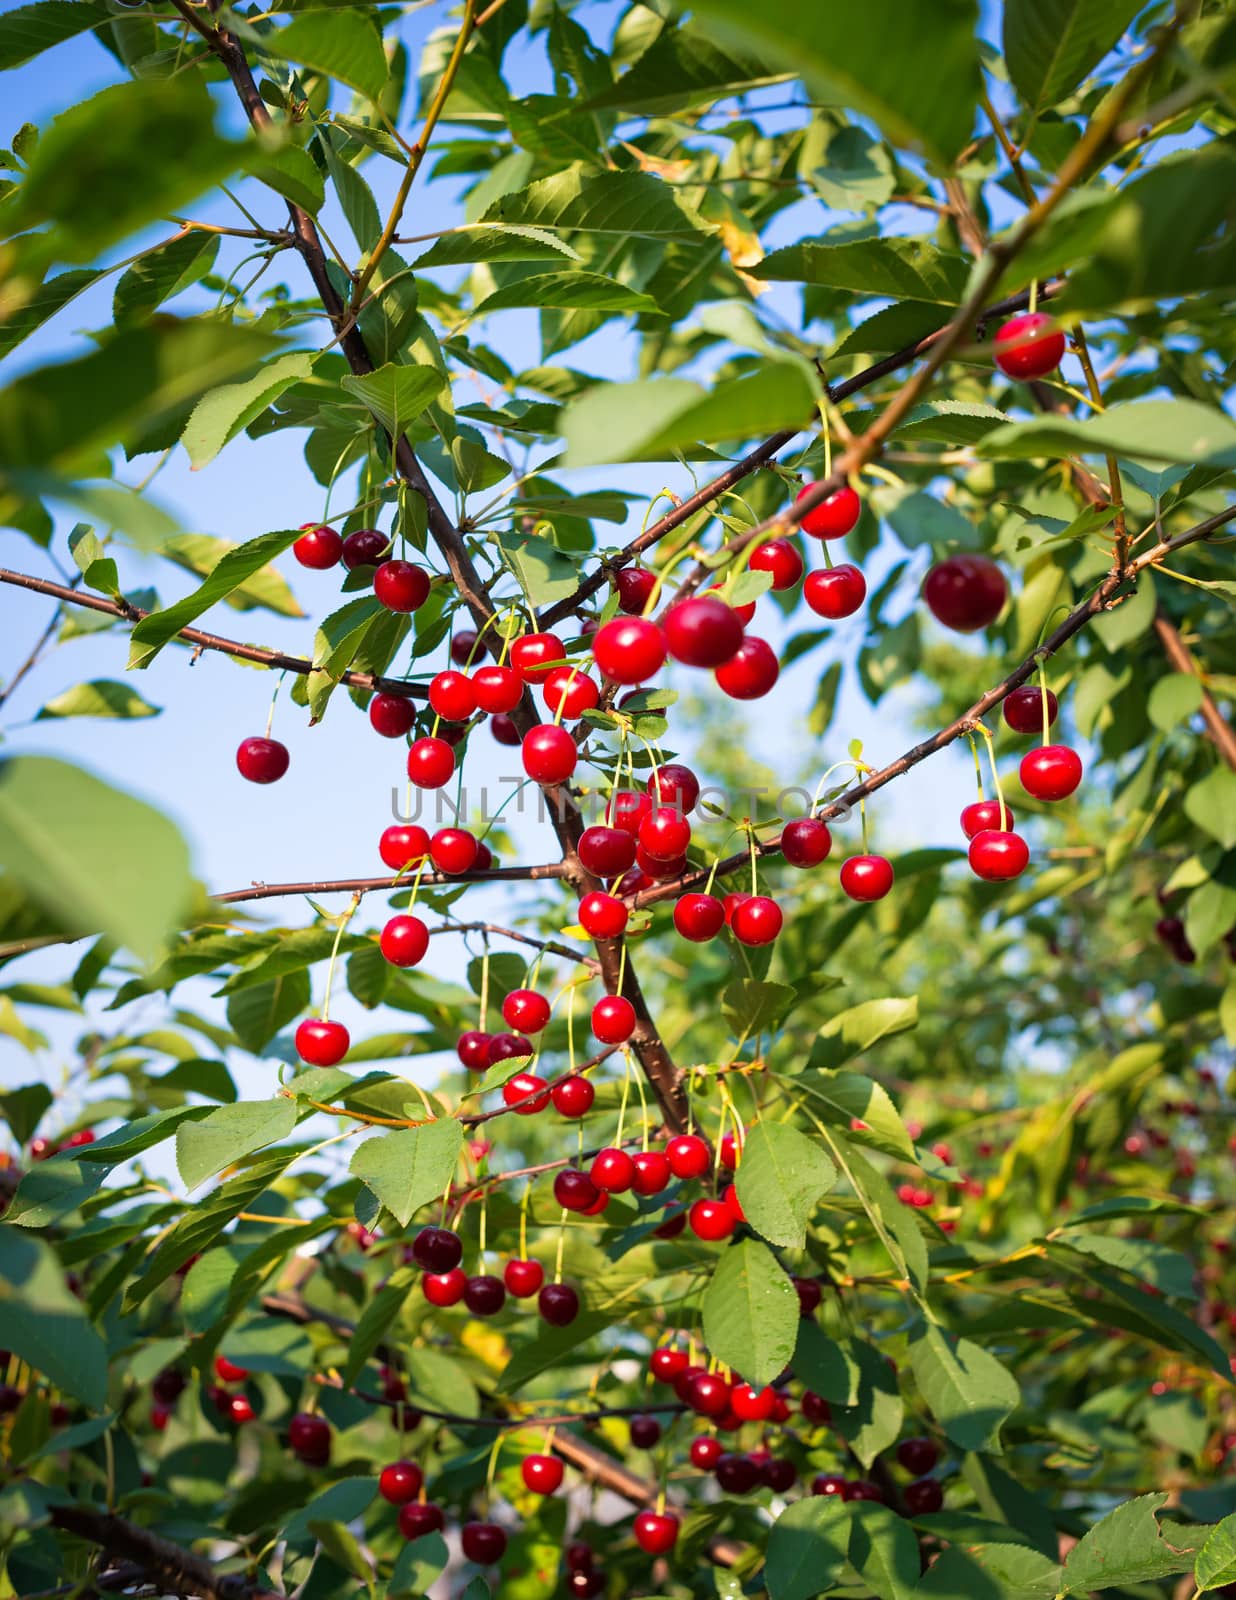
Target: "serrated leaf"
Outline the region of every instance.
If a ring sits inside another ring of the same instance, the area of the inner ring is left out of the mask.
[[[1236,1513],[1226,1517],[1211,1530],[1196,1558],[1194,1569],[1194,1581],[1197,1588],[1203,1592],[1236,1582]]]
[[[1142,0],[1006,0],[1003,15],[1003,45],[1010,78],[1027,109],[1034,114],[1065,99],[1106,55],[1142,7]]]
[[[278,1142],[289,1135],[296,1125],[298,1112],[295,1099],[278,1096],[263,1101],[243,1101],[220,1107],[201,1120],[183,1123],[176,1131],[177,1166],[182,1180],[189,1190],[244,1157]]]
[[[919,1545],[914,1530],[905,1519],[887,1506],[871,1503],[857,1502],[852,1511],[853,1524],[848,1548],[849,1560],[862,1579],[881,1600],[910,1600],[916,1589],[920,1574]]]
[[[1236,424],[1220,410],[1190,399],[1148,399],[1122,402],[1084,420],[1044,417],[998,427],[975,446],[977,454],[991,459],[1010,460],[1113,453],[1138,459],[1220,467],[1236,467]]]
[[[343,387],[358,398],[394,439],[398,438],[440,392],[447,382],[446,375],[433,366],[407,366],[388,363],[372,373],[360,376],[345,376],[341,381]]]
[[[473,317],[480,318],[498,310],[520,307],[536,307],[659,314],[660,308],[652,297],[605,275],[586,271],[565,271],[535,274],[518,279],[493,291],[474,310]]]
[[[262,46],[268,53],[309,66],[358,90],[372,101],[380,97],[388,79],[388,66],[380,34],[367,11],[336,10],[299,12],[286,26],[262,35]]]
[[[1172,1549],[1163,1538],[1155,1514],[1169,1499],[1164,1492],[1140,1496],[1117,1507],[1089,1530],[1070,1552],[1064,1565],[1064,1581],[1067,1593],[1080,1594],[1090,1591],[1151,1582],[1189,1570],[1193,1564],[1188,1555]]]
[[[960,1449],[971,1451],[998,1450],[1000,1429],[1021,1401],[1019,1384],[997,1358],[972,1341],[951,1335],[933,1323],[921,1326],[910,1342],[910,1361],[920,1393],[950,1440]]]
[[[836,1496],[807,1496],[786,1507],[769,1532],[764,1578],[770,1600],[811,1600],[830,1589],[846,1564],[852,1519],[846,1505]]]
[[[145,254],[131,265],[118,279],[113,298],[113,318],[118,323],[145,319],[162,304],[209,273],[218,253],[220,236],[202,231],[193,231],[175,236],[158,248]]]
[[[195,471],[209,464],[229,442],[294,384],[312,376],[312,356],[307,352],[295,352],[278,357],[262,366],[255,375],[241,382],[225,385],[211,391],[199,400],[188,420],[181,438]]]
[[[838,1176],[831,1160],[816,1141],[787,1124],[760,1121],[747,1135],[736,1177],[738,1197],[750,1225],[772,1244],[788,1248],[803,1248],[806,1230],[820,1198],[832,1188]]]
[[[304,615],[285,579],[275,566],[267,564],[223,596],[223,602],[238,610],[248,610],[260,606],[284,616],[299,617]],[[199,533],[184,533],[163,541],[161,552],[167,559],[203,578],[209,576],[225,554],[240,547],[230,541]]]
[[[789,1362],[793,1354],[799,1316],[798,1297],[788,1277],[766,1246],[750,1238],[731,1243],[722,1255],[706,1291],[703,1306],[704,1337],[711,1353],[757,1386],[770,1383]]]
[[[349,1169],[369,1187],[383,1205],[406,1227],[417,1210],[441,1196],[453,1173],[462,1148],[463,1130],[459,1122],[448,1117],[416,1128],[395,1130],[366,1140],[354,1151]]]
[[[9,71],[55,45],[109,21],[114,14],[102,0],[43,0],[39,3],[17,7],[0,18],[0,71]]]
[[[927,240],[894,236],[831,244],[826,240],[807,240],[772,252],[749,270],[761,280],[798,282],[860,294],[952,306],[959,304],[966,287],[970,267],[962,255],[942,252]]]

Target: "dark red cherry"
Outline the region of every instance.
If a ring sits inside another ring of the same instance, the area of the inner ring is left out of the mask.
[[[521,1463],[521,1474],[525,1487],[534,1494],[549,1495],[555,1493],[562,1484],[564,1473],[562,1460],[547,1454],[532,1454],[525,1457]]]
[[[400,1511],[398,1521],[400,1531],[407,1540],[412,1541],[431,1533],[444,1531],[445,1523],[444,1513],[440,1507],[430,1502],[422,1503],[414,1501],[403,1506]]]
[[[530,1041],[520,1035],[504,1032],[490,1036],[487,1052],[487,1064],[492,1066],[498,1062],[516,1057],[530,1057],[535,1053],[534,1048]]]
[[[428,575],[420,568],[411,563],[397,559],[384,561],[374,572],[373,587],[375,596],[386,609],[399,613],[414,613],[428,597],[430,586]]]
[[[298,1457],[312,1464],[321,1464],[328,1458],[331,1444],[331,1430],[326,1420],[320,1416],[304,1412],[293,1415],[288,1430],[289,1446]]]
[[[416,740],[409,749],[407,760],[407,775],[416,787],[433,789],[442,787],[449,782],[455,771],[455,756],[451,745],[439,737],[426,736]]]
[[[1046,696],[1038,685],[1025,685],[1010,692],[1003,702],[1003,717],[1010,729],[1023,734],[1033,734],[1042,733],[1044,728],[1044,699],[1046,699],[1047,717],[1047,727],[1053,726],[1058,714],[1058,700],[1053,691],[1047,689]]]
[[[426,1271],[436,1274],[447,1274],[461,1262],[463,1250],[462,1241],[454,1231],[439,1226],[428,1226],[419,1230],[412,1243],[412,1254],[414,1261]]]
[[[416,966],[423,958],[427,951],[429,943],[428,929],[420,918],[407,914],[399,914],[388,920],[382,931],[379,942],[382,955],[394,966],[405,968]]]
[[[477,709],[476,691],[471,680],[465,673],[449,669],[437,673],[430,683],[428,691],[429,704],[436,714],[448,721],[460,723],[467,721]]]
[[[422,1469],[415,1463],[401,1459],[384,1467],[379,1476],[379,1494],[390,1504],[402,1506],[416,1499],[423,1485],[424,1477]]]
[[[467,1276],[459,1266],[443,1273],[427,1273],[422,1277],[421,1286],[426,1298],[435,1306],[442,1308],[454,1306],[463,1298],[468,1282]]]
[[[677,1238],[684,1231],[687,1221],[686,1210],[678,1203],[674,1202],[666,1205],[666,1219],[652,1231],[655,1238],[668,1241]]]
[[[884,1498],[882,1490],[873,1481],[860,1479],[848,1482],[843,1493],[843,1498],[847,1501],[868,1501],[882,1503]]]
[[[735,611],[718,597],[698,593],[672,605],[665,614],[664,625],[665,642],[669,652],[676,660],[691,667],[715,668],[730,660],[743,642],[743,624]]]
[[[599,825],[586,828],[579,839],[578,852],[581,863],[586,870],[601,878],[617,877],[629,869],[635,860],[635,840],[628,831],[608,826]]]
[[[1060,745],[1047,745],[1029,751],[1021,760],[1019,774],[1023,788],[1035,799],[1048,802],[1056,802],[1068,797],[1076,790],[1081,781],[1083,770],[1081,759],[1071,747]]]
[[[688,893],[675,902],[673,917],[676,930],[685,938],[694,942],[707,942],[716,936],[725,922],[724,906],[712,895],[700,893]]]
[[[535,1115],[544,1110],[549,1103],[550,1096],[544,1079],[532,1073],[518,1073],[503,1085],[502,1093],[505,1104],[521,1116]]]
[[[593,708],[598,704],[600,693],[597,683],[578,667],[564,666],[553,669],[547,674],[542,691],[546,706],[552,715],[563,720],[576,720],[585,711]]]
[[[603,1593],[607,1586],[607,1580],[603,1571],[572,1569],[567,1572],[566,1586],[567,1594],[574,1600],[592,1600]]]
[[[251,737],[242,741],[236,752],[236,765],[242,777],[253,783],[268,784],[279,780],[287,772],[290,758],[288,750],[281,742],[263,737]]]
[[[560,725],[542,724],[531,729],[522,741],[522,762],[526,775],[539,784],[559,784],[569,778],[575,770],[578,759],[577,746],[569,731]]]
[[[831,1408],[828,1401],[812,1391],[808,1390],[803,1393],[801,1404],[802,1413],[805,1419],[814,1424],[828,1424],[831,1420]]]
[[[727,1494],[747,1494],[758,1486],[760,1479],[760,1467],[749,1455],[731,1452],[722,1454],[716,1463],[714,1475],[720,1488]]]
[[[942,1509],[944,1501],[943,1488],[939,1481],[928,1477],[905,1486],[903,1498],[907,1512],[913,1517],[937,1512]]]
[[[521,1299],[530,1297],[538,1292],[544,1281],[544,1269],[541,1263],[534,1259],[524,1259],[516,1258],[508,1261],[504,1266],[503,1278],[506,1289],[515,1297]]]
[[[646,787],[650,798],[658,807],[669,807],[685,815],[695,807],[700,791],[699,780],[691,769],[680,763],[667,763],[654,769],[648,779]]]
[[[583,897],[579,905],[579,921],[587,933],[594,938],[615,938],[623,933],[629,919],[629,911],[623,902],[614,896],[602,891],[593,891]]]
[[[559,1282],[547,1284],[540,1290],[538,1297],[538,1309],[542,1319],[553,1326],[566,1326],[575,1320],[580,1308],[579,1296],[572,1286]]]
[[[655,1381],[665,1384],[672,1383],[689,1365],[689,1358],[686,1352],[671,1346],[661,1346],[653,1350],[649,1360],[649,1368]]]
[[[342,554],[343,565],[350,571],[362,566],[375,566],[381,561],[391,545],[390,537],[375,529],[361,529],[350,534],[343,539]]]
[[[660,627],[650,619],[617,617],[602,625],[592,640],[594,658],[599,669],[611,681],[626,686],[641,683],[654,676],[665,662],[666,644]]]
[[[457,667],[466,668],[474,658],[478,635],[474,630],[464,629],[453,634],[449,649],[450,658]]]
[[[865,855],[850,858],[842,865],[839,876],[842,890],[851,899],[862,902],[870,902],[883,898],[893,886],[894,874],[891,863],[882,856]]]
[[[969,863],[976,876],[985,881],[1002,882],[1016,878],[1024,871],[1029,861],[1029,848],[1022,836],[1010,831],[984,830],[975,836],[969,846]]]
[[[1014,816],[1007,804],[1002,809],[999,800],[990,799],[974,802],[962,809],[960,820],[962,829],[968,839],[972,839],[985,830],[1012,831],[1015,826]]]
[[[782,537],[770,540],[757,546],[752,553],[748,564],[751,570],[770,573],[772,580],[771,586],[774,591],[783,591],[793,587],[802,577],[804,569],[803,557],[790,539]]]
[[[832,838],[826,823],[814,817],[805,817],[792,820],[784,825],[780,840],[782,853],[787,863],[797,868],[806,869],[818,865],[826,859],[831,850]]]
[[[745,701],[761,697],[769,692],[779,677],[779,662],[771,646],[761,638],[752,635],[746,637],[734,655],[714,672],[715,680],[724,693],[732,698]]]
[[[760,1468],[760,1476],[762,1484],[780,1495],[789,1491],[797,1481],[797,1468],[791,1459],[774,1457],[763,1463]]]
[[[496,742],[507,747],[516,747],[522,745],[522,736],[512,718],[504,713],[497,713],[489,718],[490,731]]]
[[[940,1457],[939,1448],[932,1439],[924,1437],[910,1437],[899,1442],[896,1449],[896,1455],[899,1465],[915,1477],[921,1477],[932,1471]]]
[[[855,490],[848,485],[844,485],[828,495],[803,515],[800,524],[804,532],[821,539],[836,539],[848,534],[856,525],[861,514],[861,501]],[[813,483],[804,485],[795,498],[800,502],[817,487]]]
[[[659,1442],[662,1432],[661,1425],[656,1418],[646,1415],[640,1415],[631,1418],[629,1425],[629,1435],[631,1444],[638,1449],[650,1450]]]
[[[820,1305],[822,1298],[822,1287],[818,1279],[794,1275],[791,1280],[798,1297],[801,1317],[811,1316]]]
[[[685,1134],[673,1137],[666,1146],[665,1153],[673,1175],[682,1181],[701,1177],[710,1169],[710,1154],[707,1144],[698,1135]]]
[[[595,1089],[589,1080],[574,1074],[555,1084],[551,1091],[551,1100],[556,1110],[562,1115],[572,1119],[584,1116],[592,1106],[595,1098]]]
[[[314,570],[326,570],[339,563],[343,550],[343,539],[331,526],[310,524],[302,524],[303,533],[292,545],[293,556],[303,567]]]
[[[999,370],[1012,379],[1029,380],[1042,378],[1057,368],[1065,353],[1066,341],[1050,316],[1041,312],[1022,313],[1009,319],[999,329],[994,342],[994,359]]]
[[[511,665],[525,682],[540,683],[553,666],[566,659],[566,651],[562,640],[552,633],[535,633],[520,637],[512,643],[509,654]]]
[[[502,1015],[509,1027],[517,1032],[528,1034],[539,1032],[549,1023],[551,1011],[549,1001],[537,991],[526,989],[518,989],[510,992],[502,1002]]]
[[[413,702],[403,696],[378,693],[369,701],[368,714],[371,725],[380,736],[391,738],[402,737],[408,733],[416,722],[416,710]]]
[[[687,870],[688,862],[685,853],[669,858],[655,857],[649,854],[642,844],[637,844],[636,857],[637,868],[649,879],[656,881],[667,881],[680,877]]]
[[[783,914],[775,901],[766,896],[755,895],[748,898],[734,913],[731,924],[733,932],[740,942],[749,946],[762,946],[772,943],[780,933],[783,923]]]
[[[341,1023],[312,1018],[303,1020],[298,1026],[295,1035],[295,1047],[302,1060],[313,1066],[333,1066],[343,1059],[349,1049],[350,1037],[347,1029]]]
[[[730,1385],[718,1374],[700,1370],[690,1374],[683,1386],[683,1397],[687,1405],[696,1412],[713,1418],[720,1417],[729,1408],[730,1394]]]
[[[863,604],[867,593],[866,579],[860,569],[849,563],[842,563],[831,568],[810,573],[805,581],[803,594],[809,608],[818,615],[829,620],[840,620],[855,614]]]
[[[476,1030],[469,1030],[462,1034],[457,1042],[456,1051],[462,1065],[474,1071],[483,1071],[488,1067],[491,1036],[487,1033]]]
[[[523,692],[523,683],[519,673],[513,667],[498,665],[488,665],[477,668],[471,675],[472,688],[479,708],[489,714],[510,713],[520,702]]]
[[[151,1391],[153,1399],[165,1406],[173,1405],[187,1385],[187,1376],[175,1368],[163,1368],[151,1382]]]
[[[833,1496],[845,1499],[848,1486],[848,1481],[842,1476],[835,1474],[819,1474],[812,1480],[812,1491],[813,1495]]]
[[[997,619],[1007,599],[1007,584],[999,567],[987,556],[962,554],[950,557],[933,567],[924,580],[922,593],[929,608],[942,624],[956,631],[971,632],[981,630]]]
[[[383,862],[394,871],[398,872],[409,866],[418,864],[428,852],[429,837],[425,829],[415,825],[392,825],[384,830],[379,841],[379,853]]]
[[[679,1533],[679,1519],[671,1513],[662,1513],[647,1509],[638,1512],[634,1520],[633,1530],[636,1541],[644,1552],[651,1555],[665,1555],[673,1548]]]
[[[591,1165],[589,1175],[596,1190],[611,1193],[624,1192],[632,1188],[635,1172],[632,1157],[623,1149],[616,1147],[608,1147],[598,1152]]]
[[[502,1280],[493,1275],[483,1274],[469,1277],[464,1292],[464,1303],[473,1314],[479,1316],[491,1316],[497,1314],[505,1304],[506,1290]]]
[[[667,1155],[658,1151],[643,1151],[635,1154],[631,1157],[634,1170],[632,1185],[634,1192],[647,1198],[660,1193],[669,1185],[672,1175]]]
[[[567,1167],[556,1174],[553,1186],[554,1198],[563,1209],[578,1213],[584,1213],[594,1204],[600,1192],[589,1175],[579,1169]]]
[[[626,614],[638,616],[643,613],[657,583],[656,574],[645,568],[628,566],[617,570],[613,576],[618,595],[619,609]]]

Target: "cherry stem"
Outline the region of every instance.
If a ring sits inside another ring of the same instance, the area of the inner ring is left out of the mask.
[[[869,845],[868,822],[865,806],[865,797],[860,798],[860,814],[862,833],[862,839],[863,855],[869,854]]]
[[[635,1082],[641,1109],[641,1148],[646,1153],[649,1147],[649,1124],[648,1111],[642,1071],[634,1073]]]
[[[281,672],[277,680],[271,698],[265,730],[265,736],[268,740],[271,735],[275,707],[280,689],[286,676],[286,672]]]
[[[521,1260],[527,1260],[527,1215],[532,1185],[531,1182],[525,1184],[520,1200],[519,1215],[519,1255]]]
[[[1038,665],[1038,675],[1040,688],[1042,723],[1042,743],[1045,748],[1050,740],[1050,723],[1047,676],[1045,659],[1040,658]]]
[[[630,1089],[631,1073],[630,1053],[624,1050],[624,1074],[615,1142],[617,1146],[621,1147],[623,1140],[623,1134]]]
[[[1029,292],[1029,301],[1028,310],[1031,315],[1035,314],[1037,310],[1037,306],[1039,290],[1039,280],[1036,278],[1031,281]]]
[[[977,725],[979,731],[985,741],[995,794],[999,807],[999,828],[1001,832],[1007,831],[1007,810],[996,762],[993,737],[985,724],[980,721]]]
[[[479,998],[480,1012],[480,1032],[487,1032],[487,1020],[488,998],[490,967],[490,949],[488,936],[485,936],[482,960],[480,994]]]
[[[321,1016],[322,1022],[329,1021],[329,1009],[331,992],[338,954],[343,934],[349,922],[359,907],[362,897],[361,893],[357,892],[352,897],[349,908],[340,920],[336,933],[326,974],[326,985]]]
[[[748,844],[750,856],[751,868],[752,896],[755,897],[758,893],[758,877],[757,862],[758,856],[754,828],[748,823]]]
[[[970,746],[975,768],[978,797],[980,801],[984,798],[984,790],[980,755],[977,742],[972,733],[968,732],[966,736]]]

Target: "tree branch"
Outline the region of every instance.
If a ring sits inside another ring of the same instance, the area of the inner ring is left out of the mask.
[[[137,1565],[168,1592],[198,1596],[205,1600],[283,1600],[278,1591],[270,1591],[239,1575],[220,1575],[209,1562],[147,1530],[113,1514],[89,1506],[53,1506],[48,1510],[53,1526],[106,1550],[110,1554]]]
[[[1203,685],[1200,709],[1207,733],[1229,768],[1236,769],[1236,736],[1207,689]],[[1153,626],[1168,660],[1174,671],[1201,679],[1201,674],[1178,630],[1160,608],[1156,613]]]
[[[363,893],[411,889],[412,878],[406,874],[400,877],[394,876],[268,884],[256,883],[249,888],[215,894],[210,897],[218,903],[238,903],[297,895],[321,895],[339,892]],[[449,875],[439,872],[426,872],[419,877],[421,885],[440,886],[497,881],[536,881],[566,878],[568,870],[562,861],[528,866],[501,867]]]

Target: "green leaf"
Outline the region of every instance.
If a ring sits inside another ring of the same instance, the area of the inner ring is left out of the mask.
[[[914,1147],[900,1115],[887,1091],[875,1080],[858,1073],[822,1071],[817,1080],[806,1080],[804,1085],[816,1106],[824,1108],[824,1118],[849,1133],[857,1120],[864,1127],[853,1131],[867,1134],[881,1147],[908,1160],[914,1160]]]
[[[1179,1298],[1197,1299],[1193,1283],[1195,1268],[1190,1258],[1182,1253],[1147,1240],[1070,1229],[1061,1242],[1069,1248],[1092,1256],[1126,1272],[1164,1294]]]
[[[404,1544],[397,1557],[387,1589],[388,1600],[415,1600],[427,1593],[438,1576],[445,1569],[449,1556],[447,1545],[440,1534],[432,1533]]]
[[[1188,818],[1227,850],[1236,846],[1236,773],[1225,767],[1217,767],[1206,777],[1195,783],[1186,791],[1183,804]]]
[[[1147,704],[1147,711],[1151,721],[1157,728],[1167,731],[1185,721],[1197,712],[1203,702],[1204,690],[1200,679],[1192,672],[1172,672],[1158,680],[1151,691]]]
[[[416,269],[466,264],[482,261],[544,260],[560,264],[564,257],[578,261],[583,259],[574,248],[545,229],[517,224],[509,225],[493,222],[475,222],[449,230],[412,264]]]
[[[840,243],[809,239],[773,252],[751,269],[753,276],[764,280],[797,282],[855,293],[953,306],[959,304],[968,282],[969,266],[963,256],[943,252],[925,239],[895,236]]]
[[[852,1406],[834,1410],[833,1424],[863,1466],[868,1469],[876,1458],[896,1440],[901,1429],[904,1411],[896,1374],[889,1361],[879,1349],[863,1340],[850,1340],[848,1351],[858,1369],[857,1398]]]
[[[977,454],[993,459],[1005,460],[1113,453],[1139,459],[1221,467],[1236,466],[1236,424],[1221,411],[1193,400],[1147,400],[1123,402],[1085,419],[1043,417],[999,427],[976,445]]]
[[[736,1179],[737,1194],[750,1225],[773,1245],[802,1249],[807,1228],[819,1199],[835,1185],[837,1174],[834,1165],[817,1142],[787,1124],[760,1121],[746,1137]]]
[[[280,1030],[307,1008],[310,1002],[310,982],[307,970],[301,969],[246,988],[230,995],[227,1002],[227,1020],[244,1048],[255,1054],[259,1053]]]
[[[107,785],[84,771],[47,757],[23,757],[0,764],[0,863],[70,936],[103,932],[152,965],[191,899],[188,849],[175,826],[152,807]]]
[[[886,519],[906,548],[912,550],[925,546],[973,548],[981,546],[983,539],[980,527],[951,505],[931,494],[915,491],[898,499],[887,511]]]
[[[273,189],[287,200],[316,216],[325,201],[325,182],[321,171],[307,151],[296,145],[288,145],[276,150],[264,150],[250,157],[249,170],[253,176]]]
[[[1236,1581],[1236,1513],[1226,1517],[1212,1529],[1197,1556],[1194,1568],[1194,1581],[1197,1588],[1203,1591],[1219,1588]]]
[[[209,273],[218,254],[220,236],[200,231],[192,231],[172,237],[164,244],[140,257],[118,279],[113,298],[113,317],[117,323],[143,321],[162,304]]]
[[[223,597],[224,603],[240,611],[263,607],[284,616],[299,617],[304,615],[285,579],[273,565],[267,565]],[[163,556],[202,578],[209,576],[223,556],[240,547],[231,541],[197,533],[184,533],[168,538],[160,548]]]
[[[44,1082],[35,1082],[0,1092],[0,1113],[18,1144],[25,1145],[36,1131],[42,1117],[54,1102],[50,1088]]]
[[[387,83],[388,67],[381,36],[367,11],[339,10],[299,12],[286,26],[262,35],[262,48],[268,53],[306,65],[358,90],[371,100],[379,100]]]
[[[660,314],[657,302],[650,296],[602,274],[584,271],[564,271],[537,274],[516,280],[492,292],[473,310],[473,317],[478,319],[498,310],[516,307],[546,307]]]
[[[392,362],[364,376],[345,376],[341,381],[344,388],[359,399],[394,439],[398,438],[440,392],[447,382],[445,374],[434,367],[397,365]]]
[[[1172,1549],[1163,1538],[1155,1514],[1169,1498],[1163,1493],[1146,1494],[1117,1507],[1087,1532],[1065,1559],[1064,1582],[1069,1593],[1082,1594],[1090,1590],[1115,1588],[1150,1582],[1190,1570],[1192,1563],[1188,1555]]]
[[[290,1545],[304,1544],[311,1536],[312,1524],[329,1522],[346,1523],[359,1519],[370,1506],[377,1491],[377,1480],[373,1477],[347,1477],[339,1480],[317,1494],[291,1516],[283,1529],[283,1536]]]
[[[349,1169],[369,1187],[381,1203],[406,1227],[419,1209],[441,1195],[452,1176],[462,1148],[462,1126],[454,1119],[444,1118],[417,1128],[396,1130],[365,1140],[353,1154]]]
[[[5,308],[0,318],[0,358],[6,356],[26,338],[73,300],[100,279],[102,272],[88,269],[73,269],[53,276],[37,287],[27,289],[23,298],[15,298],[15,303]],[[46,0],[51,4],[61,3],[72,4],[75,0]],[[6,19],[0,17],[0,28]]]
[[[113,680],[94,680],[63,691],[45,704],[36,715],[35,721],[80,716],[104,718],[141,718],[160,714],[160,708],[153,706],[127,684]]]
[[[486,212],[481,221],[528,228],[551,229],[619,237],[690,238],[709,231],[707,224],[666,184],[648,174],[633,172],[595,172],[578,163],[498,200]]]
[[[917,1587],[920,1571],[918,1539],[909,1523],[888,1506],[858,1502],[852,1509],[853,1524],[848,1549],[850,1562],[863,1580],[881,1600],[908,1600]]]
[[[907,998],[891,997],[868,1001],[839,1013],[822,1026],[812,1048],[808,1064],[812,1069],[829,1070],[837,1068],[865,1052],[881,1039],[917,1027],[918,1003],[916,995]]]
[[[0,18],[0,71],[9,71],[55,45],[108,22],[115,15],[107,5],[93,0],[41,0],[41,3],[19,6]]]
[[[107,1396],[107,1352],[102,1340],[87,1319],[81,1305],[67,1285],[62,1268],[46,1244],[9,1226],[0,1225],[0,1317],[7,1349],[92,1410],[103,1410]]]
[[[717,43],[705,29],[668,24],[617,82],[586,101],[586,109],[619,108],[643,114],[664,114],[703,104],[785,78],[788,72],[767,66],[749,54],[732,52]]]
[[[278,357],[262,366],[255,375],[243,381],[212,389],[198,401],[185,427],[181,440],[190,458],[194,470],[198,470],[213,460],[225,446],[294,384],[312,376],[312,358],[309,352],[296,352]]]
[[[538,610],[572,594],[580,581],[580,573],[576,562],[547,540],[535,535],[513,532],[498,537],[498,541],[513,570],[526,597]]]
[[[1036,114],[1068,97],[1112,48],[1142,6],[1142,0],[1005,0],[1003,19],[1003,45],[1010,78],[1027,109]]]
[[[721,1001],[723,1018],[734,1034],[747,1036],[776,1029],[799,999],[798,992],[787,985],[750,978],[740,978],[732,981],[723,992]]]
[[[281,1140],[289,1135],[297,1123],[297,1105],[294,1099],[277,1096],[265,1101],[244,1101],[222,1106],[201,1120],[182,1124],[176,1133],[176,1160],[182,1181],[190,1189],[249,1155]]]
[[[703,1305],[704,1338],[712,1355],[739,1371],[754,1385],[769,1384],[793,1357],[799,1317],[798,1299],[790,1280],[766,1246],[750,1238],[731,1243],[721,1257],[707,1289]]]
[[[809,1600],[831,1589],[846,1564],[852,1521],[848,1507],[837,1497],[807,1496],[786,1507],[769,1532],[764,1578],[770,1600]]]
[[[922,1325],[909,1344],[911,1364],[920,1393],[951,1441],[962,1451],[999,1450],[1000,1428],[1020,1403],[1020,1391],[1016,1380],[996,1358],[976,1343],[947,1333],[934,1323]]]
[[[355,1385],[369,1358],[393,1327],[410,1292],[419,1280],[419,1274],[412,1268],[401,1268],[392,1273],[390,1278],[368,1301],[350,1338],[347,1359],[341,1374],[344,1387],[349,1388]]]

